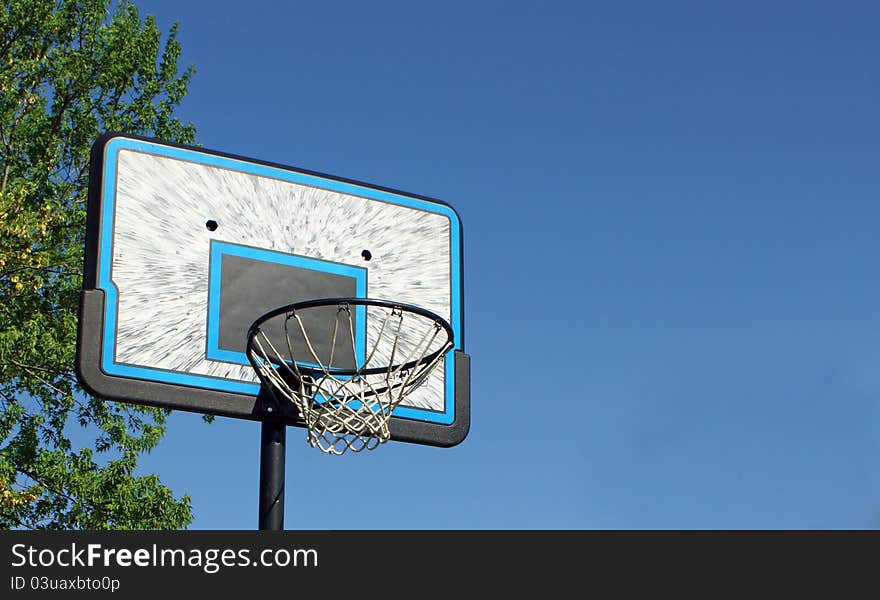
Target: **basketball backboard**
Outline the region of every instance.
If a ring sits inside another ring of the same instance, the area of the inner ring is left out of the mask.
[[[420,306],[446,319],[454,332],[454,345],[438,368],[394,410],[391,422],[392,440],[450,447],[466,437],[469,427],[469,360],[463,346],[462,237],[460,218],[449,205],[433,199],[298,169],[194,147],[181,146],[133,136],[107,135],[98,140],[92,148],[85,268],[76,366],[83,386],[94,395],[126,402],[260,420],[265,409],[258,379],[245,353],[248,327],[258,316],[282,305],[318,298],[377,298]],[[355,347],[368,346],[372,329],[368,310],[355,314]],[[287,414],[289,424],[298,424],[296,412]]]

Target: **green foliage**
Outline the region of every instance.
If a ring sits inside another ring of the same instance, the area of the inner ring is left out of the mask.
[[[172,114],[186,93],[193,68],[178,72],[180,49],[174,26],[164,40],[152,16],[141,19],[135,6],[123,0],[111,13],[109,0],[3,0],[0,15],[0,329],[0,528],[160,529],[185,527],[192,519],[189,497],[178,499],[155,476],[136,476],[137,456],[154,448],[164,434],[167,411],[122,405],[89,396],[78,387],[73,371],[79,292],[81,285],[89,152],[92,141],[107,130],[141,134],[181,143],[193,143],[194,126],[179,122]],[[80,439],[86,435],[94,437],[94,449],[77,449],[70,436]]]

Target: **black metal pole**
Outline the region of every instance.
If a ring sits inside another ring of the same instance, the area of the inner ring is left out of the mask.
[[[262,420],[261,433],[259,499],[259,530],[283,530],[284,526],[285,451],[286,433],[286,427],[281,419],[269,417]]]

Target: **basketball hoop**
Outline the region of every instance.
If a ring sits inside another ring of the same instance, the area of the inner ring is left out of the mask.
[[[257,318],[248,331],[246,354],[263,387],[278,405],[288,402],[295,406],[306,426],[308,443],[326,453],[340,455],[347,451],[372,450],[391,438],[389,423],[395,408],[410,394],[423,385],[454,344],[454,331],[445,319],[421,307],[391,301],[361,298],[331,298],[304,301],[277,308]],[[316,314],[323,319],[332,317],[332,323],[325,323],[330,332],[307,332],[316,324]],[[313,340],[324,339],[323,348]]]

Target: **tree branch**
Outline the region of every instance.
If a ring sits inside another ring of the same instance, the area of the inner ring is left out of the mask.
[[[6,518],[29,530],[37,530],[38,528],[22,521],[13,515],[9,513],[4,512],[1,513],[3,518]]]
[[[15,467],[16,471],[26,476],[50,492],[65,499],[74,504],[80,503],[88,509],[98,514],[104,519],[109,522],[112,516],[106,509],[96,505],[84,498],[77,499],[73,497],[66,492],[49,485],[34,473],[26,469]]]
[[[58,388],[54,385],[41,377],[34,371],[37,370],[59,374],[63,373],[43,367],[38,367],[21,363],[10,357],[7,359],[13,364],[26,371],[44,385],[62,396],[66,396],[68,393]],[[72,393],[69,394],[72,398]]]

